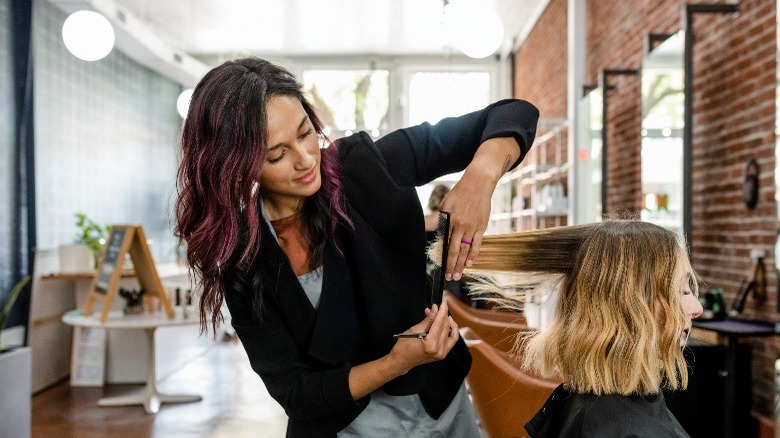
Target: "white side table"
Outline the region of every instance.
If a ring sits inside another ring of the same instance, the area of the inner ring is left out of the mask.
[[[98,402],[98,406],[114,406],[143,405],[145,410],[149,414],[158,413],[161,403],[185,403],[201,401],[202,397],[198,395],[177,395],[160,393],[156,386],[155,349],[155,344],[154,340],[156,329],[160,327],[193,324],[198,324],[199,319],[170,319],[163,313],[146,313],[139,315],[125,315],[121,312],[111,311],[105,323],[100,322],[100,311],[88,316],[83,314],[82,310],[74,310],[64,314],[62,319],[65,324],[77,327],[85,327],[109,329],[143,329],[146,334],[149,352],[146,367],[146,380],[144,388],[132,392],[125,395],[103,398]]]

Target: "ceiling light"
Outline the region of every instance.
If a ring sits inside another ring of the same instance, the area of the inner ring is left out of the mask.
[[[496,13],[487,9],[482,5],[472,1],[450,1],[444,8],[444,18],[443,22],[445,30],[452,44],[468,56],[474,58],[484,58],[494,53],[501,45],[504,34],[503,23]]]
[[[94,61],[102,59],[110,53],[114,45],[115,37],[113,28],[108,20],[102,15],[94,11],[83,10],[72,13],[65,21],[62,30],[62,38],[67,48],[74,56],[86,61]]]

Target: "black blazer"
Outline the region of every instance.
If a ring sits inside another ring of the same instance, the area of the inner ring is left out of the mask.
[[[426,286],[426,263],[423,213],[415,188],[443,175],[462,170],[468,165],[480,144],[489,138],[513,136],[522,149],[519,163],[530,148],[535,135],[538,111],[532,104],[519,100],[504,100],[467,115],[444,119],[435,125],[424,124],[392,132],[374,143],[364,131],[340,140],[337,149],[341,167],[348,214],[355,228],[340,227],[336,235],[338,249],[328,244],[325,253],[322,293],[317,311],[310,303],[279,246],[264,223],[260,251],[253,268],[263,276],[263,305],[259,319],[252,313],[251,296],[231,291],[225,296],[233,325],[247,352],[253,369],[260,375],[269,392],[289,415],[288,436],[332,436],[352,422],[368,404],[370,396],[354,401],[349,391],[348,376],[351,367],[386,355],[394,344],[393,334],[402,332],[422,320],[430,298]],[[460,340],[444,360],[418,367],[385,385],[384,390],[391,395],[419,394],[426,411],[435,419],[445,410],[458,390],[470,366],[471,360],[467,347]]]

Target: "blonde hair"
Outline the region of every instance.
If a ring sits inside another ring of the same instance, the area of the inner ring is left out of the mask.
[[[655,394],[663,387],[674,389],[687,387],[687,369],[679,342],[686,323],[682,302],[682,291],[688,285],[694,294],[698,294],[696,276],[689,262],[684,241],[678,234],[653,224],[632,220],[610,220],[598,223],[545,229],[509,234],[484,236],[478,257],[465,274],[476,279],[471,287],[477,294],[504,305],[521,309],[527,294],[542,294],[557,286],[560,290],[553,321],[548,328],[518,338],[516,353],[521,353],[524,367],[546,377],[561,376],[572,392],[602,394]],[[500,281],[487,275],[500,272],[511,274]]]

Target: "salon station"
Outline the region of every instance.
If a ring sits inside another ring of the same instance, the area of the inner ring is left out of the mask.
[[[201,331],[201,283],[187,264],[187,245],[175,238],[177,181],[183,124],[194,88],[208,71],[230,59],[255,56],[286,67],[300,81],[330,139],[363,131],[374,140],[400,128],[465,114],[507,97],[528,100],[540,111],[535,141],[520,165],[503,175],[493,193],[487,235],[597,222],[607,218],[642,219],[684,235],[691,263],[699,278],[699,301],[704,308],[683,351],[690,371],[687,390],[663,392],[670,411],[691,437],[780,437],[780,279],[780,178],[778,170],[780,123],[780,0],[333,0],[235,0],[0,0],[0,256],[0,437],[53,436],[180,436],[184,437],[285,436],[289,419],[253,370],[223,306],[224,323],[215,331]],[[555,294],[527,300],[521,313],[498,309],[468,296],[463,290],[444,291],[444,298],[473,359],[465,384],[483,438],[528,436],[523,428],[561,381],[528,374],[511,354],[515,334],[547,327],[554,315]],[[452,188],[464,174],[454,172],[417,188],[423,215],[436,185]]]

